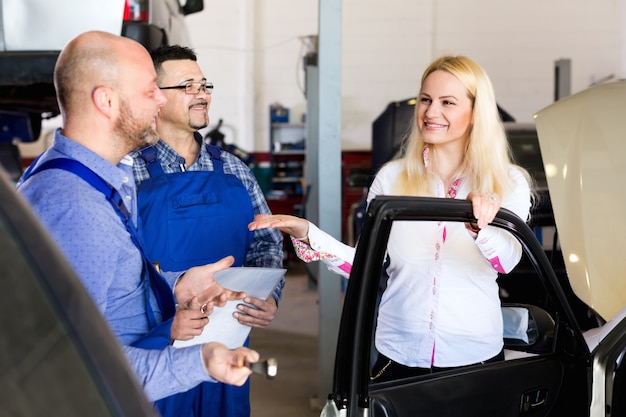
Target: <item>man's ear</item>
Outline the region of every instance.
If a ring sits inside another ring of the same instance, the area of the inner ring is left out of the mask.
[[[113,93],[110,87],[102,86],[98,86],[93,90],[92,95],[92,100],[97,109],[108,117],[110,118],[112,115],[113,101]]]

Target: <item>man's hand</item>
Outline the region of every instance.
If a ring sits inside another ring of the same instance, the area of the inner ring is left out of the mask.
[[[254,306],[255,308],[242,304],[237,305],[238,312],[233,313],[233,316],[242,324],[247,326],[260,328],[267,327],[275,317],[277,310],[277,305],[273,296],[270,296],[267,301],[251,297],[246,297],[243,301]]]
[[[186,309],[197,310],[201,309],[206,312],[212,311],[213,306],[223,306],[229,300],[238,300],[244,297],[246,293],[233,291],[225,288],[218,284],[214,279],[214,274],[219,271],[230,267],[234,261],[234,257],[228,256],[215,263],[191,268],[183,274],[174,288],[174,294],[176,299],[179,303],[184,305]]]
[[[171,328],[171,336],[172,340],[189,340],[201,334],[204,328],[209,321],[207,316],[208,312],[204,313],[198,309],[196,310],[188,310],[180,306],[179,306],[174,317]]]
[[[239,386],[243,385],[252,371],[250,369],[247,364],[259,361],[259,354],[255,351],[245,347],[241,347],[233,350],[231,350],[222,344],[217,342],[211,342],[202,345],[202,357],[205,368],[208,374],[219,382]]]

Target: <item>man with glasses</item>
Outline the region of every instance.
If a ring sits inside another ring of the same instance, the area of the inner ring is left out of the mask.
[[[237,157],[217,147],[204,143],[198,130],[209,125],[208,110],[212,99],[213,84],[207,81],[198,64],[195,52],[187,47],[174,45],[161,47],[151,52],[159,87],[167,98],[167,103],[161,107],[156,119],[156,129],[160,139],[156,144],[138,149],[130,154],[135,159],[133,168],[138,189],[138,207],[147,243],[147,256],[165,271],[186,269],[192,266],[217,260],[229,255],[235,256],[234,266],[281,268],[283,259],[282,234],[273,228],[251,233],[247,227],[255,215],[270,213],[262,191],[250,169]],[[243,387],[221,384],[203,384],[197,389],[162,400],[156,404],[163,415],[246,417],[250,416],[249,385],[248,381]],[[267,300],[249,297],[240,305],[235,315],[239,322],[250,327],[265,327],[274,319],[284,280]],[[201,333],[205,322],[197,327],[175,322],[172,327],[173,338],[187,340]]]

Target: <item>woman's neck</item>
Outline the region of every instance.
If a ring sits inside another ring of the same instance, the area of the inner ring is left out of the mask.
[[[463,154],[459,152],[435,152],[436,157],[436,161],[434,165],[435,172],[444,183],[445,187],[449,187],[459,174],[463,159]]]

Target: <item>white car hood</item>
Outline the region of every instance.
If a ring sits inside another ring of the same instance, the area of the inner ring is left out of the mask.
[[[0,0],[0,50],[11,51],[57,51],[63,49],[68,41],[83,32],[91,30],[100,30],[120,35],[122,29],[124,5],[123,0],[26,0]]]
[[[609,322],[626,307],[626,223],[624,216],[626,209],[626,81],[620,81],[595,86],[559,101],[538,112],[535,116],[535,121],[559,238],[570,282],[576,295]]]

